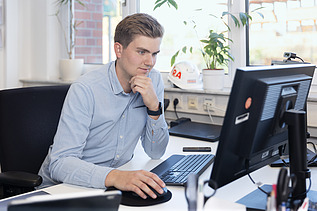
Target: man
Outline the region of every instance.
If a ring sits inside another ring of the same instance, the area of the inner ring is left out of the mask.
[[[49,151],[48,155],[43,163],[39,173],[44,179],[42,187],[57,184],[61,182],[95,188],[115,187],[124,191],[133,191],[142,197],[146,198],[145,192],[154,199],[156,196],[149,186],[153,187],[158,193],[163,193],[164,182],[156,175],[150,172],[142,170],[136,171],[123,171],[116,169],[132,159],[137,142],[141,140],[144,149],[148,156],[154,159],[158,159],[164,154],[169,138],[167,125],[161,111],[164,95],[164,85],[160,74],[157,70],[152,69],[156,62],[157,55],[160,51],[160,46],[163,33],[163,28],[154,18],[146,14],[138,13],[125,18],[117,25],[114,40],[114,48],[117,59],[105,65],[100,69],[88,72],[71,85],[64,103],[60,120],[53,144]]]

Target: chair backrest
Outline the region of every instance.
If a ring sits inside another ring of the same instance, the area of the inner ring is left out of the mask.
[[[42,163],[47,155],[49,146],[53,143],[53,139],[56,131],[65,97],[69,88],[69,85],[62,85],[60,86],[51,86],[31,87],[3,90],[0,91],[0,160],[1,172],[12,171],[24,171],[37,174]]]

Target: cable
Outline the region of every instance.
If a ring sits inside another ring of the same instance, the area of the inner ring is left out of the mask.
[[[259,184],[263,184],[261,183],[255,183],[255,182],[249,173],[248,174],[248,175],[253,184],[256,185],[259,190],[264,193],[268,196],[270,193],[267,192],[260,187]]]
[[[267,192],[260,187],[260,185],[263,183],[258,183],[258,182],[256,183],[251,176],[249,172],[249,160],[247,159],[246,158],[245,165],[247,173],[248,176],[254,185],[256,185],[259,190],[264,193],[265,193],[268,197],[270,193]]]
[[[176,109],[176,107],[179,102],[179,101],[176,97],[173,102],[174,111],[177,119],[179,119]]]
[[[297,56],[295,58],[301,59],[300,60],[304,63],[305,63],[303,59]]]
[[[283,162],[286,167],[289,167],[289,164],[282,158],[280,158],[282,162]]]
[[[207,196],[204,194],[204,205],[208,199],[212,197],[216,194],[218,187],[217,189],[217,184],[212,180],[205,180],[203,183],[204,186],[209,183],[210,185],[211,183],[213,188],[212,189],[214,190],[211,194]]]
[[[209,115],[211,122],[212,123],[214,123],[213,119],[211,115],[209,106],[207,106],[208,115]]]
[[[308,142],[306,143],[312,145],[315,155],[309,160],[307,164],[309,165],[314,163],[317,161],[315,161],[317,157],[317,153],[316,155],[317,152],[315,144],[312,142]]]
[[[213,123],[214,123],[211,113],[211,111],[216,109],[217,110],[224,112],[225,112],[225,110],[214,106],[211,106],[205,105],[206,108],[212,124]]]
[[[311,178],[307,178],[309,179],[309,185],[307,189],[304,193],[301,193],[295,196],[291,196],[294,198],[296,198],[302,195],[306,194],[310,191],[312,183],[311,180]]]
[[[314,150],[314,153],[317,153],[317,150],[315,144],[312,142],[307,142],[307,144],[311,144]]]

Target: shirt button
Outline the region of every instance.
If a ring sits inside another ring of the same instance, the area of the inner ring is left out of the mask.
[[[121,155],[116,155],[117,158],[121,157],[119,156]]]
[[[122,119],[125,118],[125,115],[122,115]]]
[[[152,126],[155,126],[155,124],[152,124]]]
[[[122,137],[124,136],[120,135],[120,139],[124,138]]]

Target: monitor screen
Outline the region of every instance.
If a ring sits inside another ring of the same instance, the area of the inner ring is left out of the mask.
[[[285,111],[290,109],[301,110],[305,110],[308,95],[315,68],[315,66],[310,64],[297,64],[293,65],[262,66],[239,68],[236,72],[224,120],[214,163],[209,184],[212,188],[219,188],[243,176],[279,159],[281,154],[287,149],[288,143],[288,127],[283,118]]]

